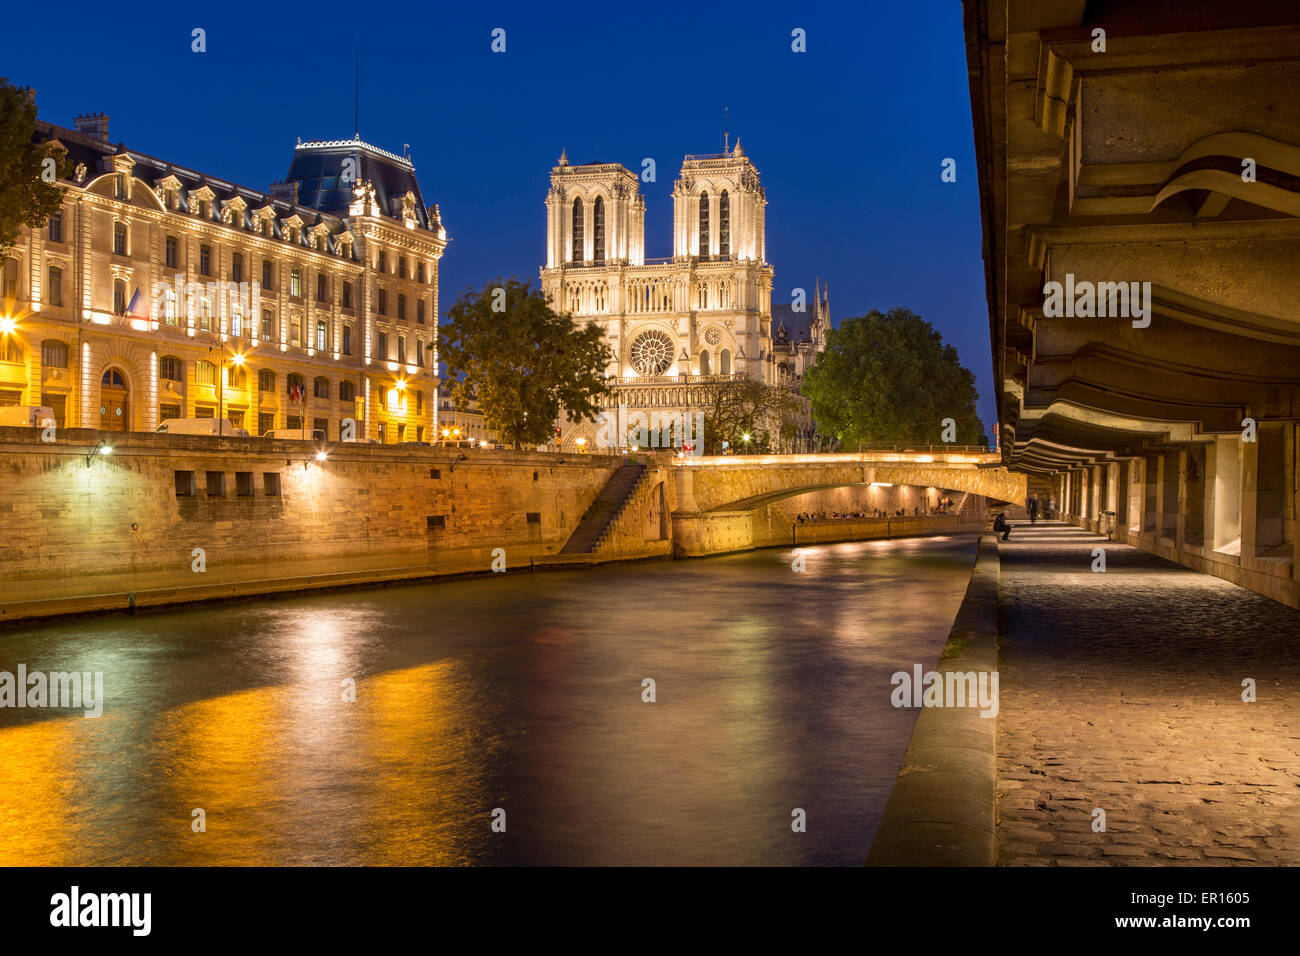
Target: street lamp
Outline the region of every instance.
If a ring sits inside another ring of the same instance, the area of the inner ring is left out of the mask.
[[[217,380],[217,387],[219,403],[218,416],[218,435],[224,434],[224,404],[225,378],[224,374],[225,368],[225,344],[216,338],[212,336],[209,340],[209,353],[215,345],[219,350],[219,364]],[[233,366],[242,367],[245,361],[245,354],[232,352],[231,361]]]
[[[95,448],[90,453],[86,455],[86,464],[89,468],[94,461],[96,453],[97,454],[106,456],[112,454],[113,449],[104,439],[100,439]]]

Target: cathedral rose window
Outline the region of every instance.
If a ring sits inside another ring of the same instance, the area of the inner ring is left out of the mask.
[[[705,334],[705,340],[709,345],[716,346],[721,340],[721,333],[719,329],[715,327],[710,327]]]
[[[674,351],[673,343],[663,331],[652,330],[639,334],[631,345],[631,361],[634,368],[639,374],[646,376],[656,376],[664,374],[669,368],[672,362]]]

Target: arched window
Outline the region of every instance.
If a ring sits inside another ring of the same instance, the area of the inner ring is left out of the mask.
[[[261,369],[258,374],[258,388],[260,392],[274,392],[276,385],[276,375],[274,371],[267,369]]]
[[[719,206],[719,251],[721,256],[726,257],[730,255],[730,229],[729,196],[728,191],[724,190],[720,193]]]
[[[572,243],[571,262],[581,262],[585,259],[583,228],[583,204],[580,196],[574,200],[572,211]]]
[[[710,374],[710,355],[708,349],[704,349],[700,351],[699,364],[699,371],[701,375],[706,375]]]
[[[719,351],[719,374],[726,375],[731,374],[731,356],[729,350],[725,348]]]
[[[197,385],[204,386],[214,386],[216,381],[216,366],[211,362],[204,360],[195,361],[195,381]]]
[[[318,377],[314,379],[313,388],[313,396],[316,398],[328,399],[330,395],[330,383],[328,378],[322,377]]]
[[[596,263],[603,264],[605,257],[605,209],[602,197],[597,197],[594,202],[593,211],[593,258]]]
[[[710,254],[709,213],[709,199],[707,191],[702,191],[699,198],[699,258],[708,259]]]
[[[292,373],[287,376],[286,383],[286,394],[292,397],[296,394],[305,394],[304,383],[303,377],[297,373]]]
[[[339,383],[339,399],[342,401],[355,401],[355,387],[353,383],[345,380]]]
[[[227,366],[226,375],[228,388],[236,390],[245,390],[247,387],[247,371],[241,366],[235,365]]]

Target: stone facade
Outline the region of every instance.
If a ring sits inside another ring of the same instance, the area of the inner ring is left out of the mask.
[[[639,416],[688,415],[709,401],[706,387],[744,378],[797,391],[803,375],[824,348],[825,331],[830,327],[829,294],[816,286],[811,300],[774,309],[772,302],[773,267],[765,259],[765,193],[757,170],[739,143],[721,154],[685,157],[674,191],[673,257],[647,260],[644,239],[645,206],[637,175],[619,163],[570,164],[565,154],[551,172],[551,188],[547,196],[547,251],[540,284],[556,309],[600,325],[615,357],[605,372],[616,388],[611,409],[623,408],[617,427],[634,427]],[[609,444],[598,425],[562,421],[561,444]],[[804,401],[793,420],[798,435],[787,450],[808,450],[814,427]],[[616,448],[633,443],[622,433],[613,436]]]
[[[62,211],[43,229],[25,229],[4,263],[0,364],[0,405],[50,406],[60,427],[150,432],[165,418],[226,417],[256,436],[273,428],[318,427],[338,440],[344,419],[355,421],[355,435],[383,442],[432,439],[437,425],[436,341],[439,262],[448,241],[435,207],[424,207],[411,161],[361,142],[298,143],[290,179],[263,193],[178,167],[108,140],[107,116],[80,117],[74,130],[41,122],[39,134],[65,151],[69,168]]]

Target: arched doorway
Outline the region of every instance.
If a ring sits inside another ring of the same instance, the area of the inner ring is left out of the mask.
[[[119,369],[111,367],[105,370],[101,379],[100,412],[100,429],[106,431],[129,431],[129,391],[125,377]]]

